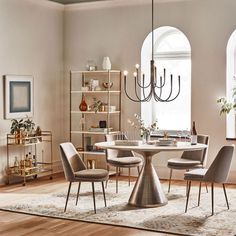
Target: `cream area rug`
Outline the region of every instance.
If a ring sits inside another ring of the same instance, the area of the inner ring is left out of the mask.
[[[93,207],[93,201],[90,183],[81,183],[81,192],[78,205],[75,206],[78,183],[73,183],[66,213],[64,213],[64,206],[67,193],[68,183],[50,183],[53,185],[51,193],[46,192],[42,185],[42,191],[35,193],[31,193],[27,188],[17,193],[13,193],[5,191],[0,193],[0,209],[7,210],[44,216],[61,218],[116,225],[121,226],[125,226],[154,231],[184,235],[219,236],[236,235],[236,189],[227,189],[228,197],[230,205],[230,210],[227,210],[223,191],[220,187],[215,189],[215,215],[211,217],[211,194],[206,192],[205,188],[202,188],[201,203],[200,207],[197,207],[198,188],[192,186],[188,212],[184,213],[186,199],[185,194],[185,186],[176,186],[172,185],[171,194],[166,194],[169,202],[165,206],[153,208],[138,208],[132,207],[127,204],[133,185],[129,187],[127,182],[119,181],[119,193],[115,194],[115,181],[109,181],[106,191],[107,203],[108,207],[106,209],[104,206],[101,184],[97,182],[95,186],[96,194],[97,214],[94,214]],[[167,184],[163,184],[163,191],[167,193]]]

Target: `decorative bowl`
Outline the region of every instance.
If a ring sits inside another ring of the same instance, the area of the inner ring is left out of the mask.
[[[107,89],[112,87],[113,86],[113,82],[107,83],[109,82],[103,82],[103,87]]]

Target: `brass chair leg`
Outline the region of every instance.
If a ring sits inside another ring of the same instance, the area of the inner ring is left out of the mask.
[[[104,183],[102,181],[102,187],[104,200],[105,207],[107,207],[106,200],[105,191],[104,187]]]
[[[189,198],[191,187],[191,181],[189,181],[189,182],[188,186],[189,184],[188,189],[186,202],[185,213],[187,213],[188,204]]]
[[[212,207],[212,215],[214,215],[214,183],[211,183],[211,193]]]
[[[229,205],[227,196],[225,186],[226,185],[222,184],[223,186],[224,193],[226,202],[227,203],[227,207],[229,210]]]
[[[169,183],[168,190],[168,194],[170,192],[170,188],[172,175],[172,167],[170,170]]]
[[[70,191],[72,182],[69,183],[69,184],[67,196],[65,205],[64,212],[66,211],[67,205],[69,198]]]
[[[95,196],[94,183],[93,181],[92,184],[93,198],[94,208],[94,212],[96,215],[96,207]]]
[[[78,203],[79,194],[80,190],[81,182],[79,182],[78,187],[77,195],[76,200],[76,207]]]
[[[200,202],[201,190],[201,180],[199,184],[199,188],[198,201],[198,206],[200,206]]]
[[[129,177],[129,179],[128,183],[130,187],[130,166],[128,169]]]
[[[118,167],[116,167],[116,193],[118,193]]]

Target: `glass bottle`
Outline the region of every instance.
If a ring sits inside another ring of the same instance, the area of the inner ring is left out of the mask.
[[[197,143],[197,133],[195,123],[195,121],[193,121],[193,123],[191,133],[191,145],[196,145]]]
[[[87,111],[87,106],[88,108],[86,101],[85,102],[85,97],[86,96],[82,95],[82,99],[80,104],[79,107],[80,111]]]
[[[15,156],[14,167],[14,172],[17,173],[19,172],[19,163],[17,159],[17,156]]]

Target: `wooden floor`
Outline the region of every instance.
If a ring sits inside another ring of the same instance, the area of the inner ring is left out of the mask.
[[[5,211],[0,211],[0,235],[3,236],[35,236],[51,236],[55,235],[72,236],[74,235],[79,236],[146,236],[155,236],[174,235],[172,234],[166,234],[146,231],[129,228],[113,226],[99,224],[87,223],[76,221],[56,219],[51,218],[47,217],[42,217],[34,216],[23,214],[13,213]],[[10,192],[16,192],[24,190],[27,190],[31,192],[38,192],[40,188],[46,189],[50,192],[50,182],[61,182],[65,181],[63,175],[56,175],[53,180],[49,180],[46,177],[40,178],[34,181],[30,181],[24,188],[21,184],[4,186],[0,188],[0,193],[5,191]],[[185,185],[185,183],[180,181],[176,181],[172,184],[181,185]]]

